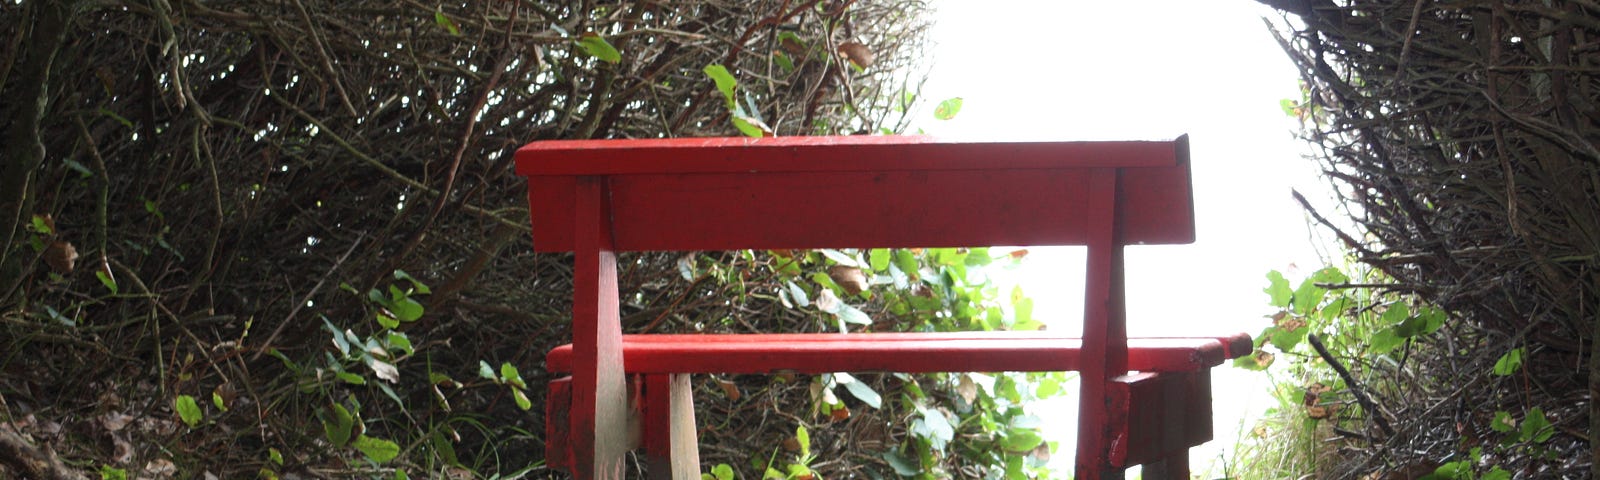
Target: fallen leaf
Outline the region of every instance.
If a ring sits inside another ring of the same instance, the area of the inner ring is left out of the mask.
[[[868,280],[865,276],[860,268],[856,267],[841,265],[834,265],[829,268],[829,275],[833,281],[845,289],[846,293],[850,295],[855,295],[868,288],[869,284]]]
[[[978,392],[978,388],[975,382],[967,375],[960,375],[956,390],[959,396],[963,399],[966,404],[971,405],[975,400]]]
[[[715,379],[715,381],[718,386],[723,392],[729,401],[737,402],[742,396],[737,386],[734,382],[718,378]]]
[[[392,364],[376,359],[368,359],[368,366],[373,370],[375,375],[382,379],[391,383],[398,383],[399,377],[397,368]]]
[[[864,69],[870,67],[874,62],[874,55],[866,45],[856,42],[847,42],[838,45],[838,51],[855,65]]]
[[[45,261],[56,273],[63,274],[70,273],[74,268],[78,254],[74,246],[69,242],[61,240],[55,240],[46,249],[43,255]]]

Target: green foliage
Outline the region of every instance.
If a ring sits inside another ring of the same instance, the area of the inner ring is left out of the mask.
[[[191,428],[196,427],[202,419],[202,412],[195,398],[189,395],[178,395],[175,400],[174,407],[182,421]]]
[[[727,68],[719,64],[712,64],[706,66],[703,70],[714,82],[719,92],[723,95],[732,124],[742,133],[748,136],[758,138],[769,135],[771,130],[760,117],[752,97],[747,99],[751,109],[747,112],[737,99],[736,93],[738,82]]]
[[[608,63],[617,63],[621,61],[621,55],[619,51],[606,40],[597,34],[591,32],[587,32],[579,36],[577,43],[586,54],[593,57]]]
[[[1521,369],[1523,358],[1523,348],[1514,348],[1507,352],[1498,359],[1493,368],[1493,373],[1498,376],[1509,376]]]
[[[942,120],[952,120],[960,111],[964,102],[963,97],[954,97],[940,102],[936,108],[934,114],[935,118]]]
[[[108,465],[102,465],[99,470],[100,476],[102,480],[125,480],[128,478],[125,469],[115,468]]]

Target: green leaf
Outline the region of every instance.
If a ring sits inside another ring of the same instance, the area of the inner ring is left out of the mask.
[[[456,23],[447,16],[440,10],[435,11],[434,19],[436,24],[447,31],[453,36],[460,36],[460,31]]]
[[[1525,416],[1521,424],[1521,437],[1523,441],[1532,441],[1536,443],[1542,443],[1548,441],[1556,432],[1540,407],[1534,407]]]
[[[1479,480],[1511,480],[1512,476],[1509,472],[1498,466],[1493,466],[1490,471],[1479,477]]]
[[[1303,326],[1293,330],[1286,330],[1276,327],[1269,327],[1268,330],[1272,332],[1270,340],[1273,346],[1284,352],[1290,352],[1302,341],[1306,339],[1310,331],[1309,327]]]
[[[397,469],[394,474],[393,480],[409,480],[408,475],[405,470]]]
[[[195,398],[189,395],[178,395],[175,401],[175,409],[183,422],[191,428],[196,427],[202,418],[202,413]]]
[[[1405,339],[1397,335],[1395,327],[1385,328],[1380,330],[1371,337],[1370,344],[1374,354],[1384,354],[1392,351],[1404,343]]]
[[[894,251],[894,264],[903,272],[909,276],[916,277],[920,272],[919,263],[915,253],[908,249],[900,249]]]
[[[355,385],[363,385],[367,383],[364,377],[354,373],[348,372],[336,372],[335,377],[347,383]]]
[[[500,367],[500,376],[501,380],[510,384],[518,388],[527,388],[517,368],[512,364],[504,361]]]
[[[735,475],[733,469],[728,464],[724,463],[720,464],[713,468],[711,474],[717,480],[735,480]]]
[[[1264,291],[1270,298],[1270,305],[1276,307],[1283,308],[1287,308],[1290,304],[1293,294],[1288,282],[1280,272],[1273,270],[1268,273],[1269,285]]]
[[[1001,446],[1007,451],[1019,453],[1025,453],[1031,451],[1043,442],[1043,438],[1038,431],[1031,429],[1010,429],[1001,441]]]
[[[283,457],[280,451],[276,448],[269,448],[269,461],[272,463],[280,466],[283,465]]]
[[[114,295],[118,294],[119,290],[117,282],[114,277],[113,277],[105,271],[96,269],[95,274],[96,278]]]
[[[793,61],[783,52],[774,52],[772,56],[773,59],[776,64],[781,67],[784,72],[794,71],[795,67]]]
[[[419,280],[413,277],[406,272],[398,269],[393,272],[394,278],[398,280],[406,280],[412,284],[414,289],[417,294],[431,294],[431,291],[428,286]]]
[[[408,355],[414,354],[414,349],[412,343],[404,333],[400,332],[391,331],[387,333],[386,339],[389,348],[398,349]]]
[[[717,88],[723,95],[726,102],[727,108],[732,109],[736,108],[737,104],[734,93],[738,82],[724,66],[719,64],[712,64],[705,67],[703,70],[715,83]]]
[[[793,281],[790,280],[786,282],[788,290],[790,296],[798,307],[803,308],[810,305],[810,301],[807,292]]]
[[[879,454],[894,470],[896,474],[908,477],[917,475],[922,472],[915,460],[909,459],[895,451],[890,450]]]
[[[512,388],[512,394],[517,405],[520,409],[526,411],[530,409],[532,405],[530,399],[521,388]]]
[[[837,314],[840,320],[849,323],[863,325],[871,325],[873,322],[872,318],[862,311],[854,307],[841,302],[840,310]]]
[[[400,451],[399,445],[391,441],[362,435],[353,442],[353,446],[373,461],[380,464],[385,463],[397,457]]]
[[[870,387],[859,381],[853,381],[844,384],[847,390],[855,397],[874,409],[881,409],[882,400],[881,396]]]
[[[754,138],[761,138],[767,135],[769,129],[764,127],[764,123],[747,116],[738,114],[730,115],[730,120],[739,131],[746,136]]]
[[[1316,279],[1312,278],[1306,278],[1292,295],[1292,304],[1294,312],[1303,316],[1311,314],[1326,294],[1326,290],[1316,285]]]
[[[1499,358],[1493,368],[1493,374],[1500,376],[1508,376],[1518,371],[1522,367],[1524,351],[1523,348],[1514,348],[1503,355]]]
[[[127,475],[125,469],[116,468],[106,465],[102,465],[99,472],[102,480],[127,480]]]
[[[1515,421],[1507,411],[1496,411],[1490,425],[1492,430],[1502,433],[1508,433],[1515,429]]]
[[[621,61],[620,52],[602,37],[597,34],[591,32],[587,32],[579,36],[578,43],[585,53],[603,61],[611,63],[617,63]]]
[[[396,299],[388,306],[397,319],[403,322],[411,322],[421,318],[424,312],[424,306],[407,296],[403,296]]]
[[[892,255],[891,250],[882,248],[876,248],[868,251],[869,264],[872,270],[876,272],[883,272],[887,270],[890,264]]]
[[[342,405],[336,403],[332,405],[331,414],[333,418],[323,421],[325,436],[334,447],[341,447],[349,443],[354,425],[354,416]]]
[[[917,406],[922,416],[913,422],[912,433],[923,437],[928,440],[935,450],[942,452],[954,436],[954,429],[942,412],[935,408],[929,408]]]
[[[460,463],[452,442],[443,430],[435,430],[430,436],[430,444],[435,454],[445,463],[449,465],[459,465]]]
[[[810,446],[811,444],[808,430],[802,425],[798,425],[796,431],[796,439],[801,451],[800,456],[803,457],[810,457]]]
[[[217,391],[213,391],[211,396],[213,404],[219,411],[226,412],[229,410],[224,400],[221,395]]]
[[[49,221],[43,215],[32,215],[31,222],[32,230],[38,233],[46,235],[50,235],[54,234],[54,230],[52,229]]]
[[[934,114],[935,118],[941,120],[951,120],[958,114],[962,107],[964,100],[962,97],[955,97],[942,101],[936,108]]]
[[[386,329],[393,329],[398,328],[400,324],[399,320],[380,311],[380,312],[375,313],[375,321],[380,324],[380,326]]]

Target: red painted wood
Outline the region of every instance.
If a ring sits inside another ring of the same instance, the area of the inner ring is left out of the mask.
[[[1122,246],[1143,243],[1172,244],[1193,242],[1194,226],[1187,139],[1145,142],[958,142],[918,137],[867,136],[539,142],[517,151],[518,172],[528,177],[535,250],[575,252],[574,344],[549,353],[550,371],[573,371],[572,380],[552,382],[548,433],[552,467],[569,466],[577,479],[620,478],[628,412],[623,372],[648,372],[645,393],[647,455],[674,478],[696,478],[692,407],[686,372],[732,373],[864,371],[998,371],[1079,370],[1083,379],[1077,474],[1078,479],[1122,478],[1129,461],[1154,462],[1153,475],[1182,479],[1187,447],[1210,438],[1208,367],[1251,352],[1248,335],[1205,339],[1126,339],[1123,298]],[[1088,245],[1084,338],[1069,339],[1038,332],[977,332],[957,334],[621,335],[618,323],[614,251],[709,250],[837,247],[917,247],[988,245]],[[1124,383],[1128,369],[1170,372]],[[1170,399],[1204,399],[1204,412]]]
[[[1124,471],[1109,462],[1110,418],[1120,413],[1105,403],[1108,381],[1128,371],[1128,350],[1122,297],[1122,242],[1120,224],[1124,214],[1120,209],[1119,171],[1112,169],[1094,170],[1089,196],[1086,282],[1082,364],[1080,370],[1080,400],[1075,478],[1081,480],[1099,480],[1103,478],[1124,478]]]
[[[616,262],[611,236],[605,179],[600,177],[586,177],[577,182],[572,194],[576,201],[575,231],[573,329],[574,355],[570,436],[577,461],[572,474],[579,479],[621,480],[627,445],[628,394],[624,383],[620,324],[616,276]]]
[[[570,417],[572,398],[571,385],[572,377],[566,376],[547,382],[545,421],[545,458],[548,467],[554,470],[571,472],[576,464],[571,442],[571,425]]]
[[[843,371],[949,372],[962,371],[1080,371],[1082,339],[1050,335],[1045,332],[942,332],[938,333],[808,334],[731,334],[623,335],[624,366],[628,373],[712,373],[757,374],[778,372],[821,373]],[[1218,365],[1228,358],[1224,345],[1235,340],[1231,338],[1135,338],[1129,340],[1128,366],[1141,371],[1193,371]],[[567,372],[572,366],[572,345],[563,345],[546,354],[546,370],[552,372]]]
[[[1112,465],[1127,466],[1165,461],[1164,470],[1170,473],[1180,468],[1185,469],[1183,478],[1187,478],[1187,464],[1178,465],[1171,460],[1186,453],[1189,448],[1210,441],[1212,433],[1210,422],[1212,407],[1210,392],[1209,371],[1144,373],[1120,377],[1111,383],[1107,398],[1114,414],[1111,419],[1113,438],[1109,459]],[[1204,422],[1192,420],[1204,417]]]
[[[1065,141],[1021,142],[948,140],[925,136],[807,136],[759,138],[739,137],[608,140],[558,140],[529,143],[517,151],[517,173],[522,176],[627,175],[657,173],[707,173],[829,171],[881,172],[910,169],[979,170],[1022,168],[1169,167],[1184,161],[1172,146],[1183,139],[1140,141]]]
[[[618,251],[767,249],[869,246],[906,247],[1014,245],[1086,245],[1084,222],[1090,213],[1086,199],[1088,166],[1124,165],[1123,238],[1128,243],[1178,244],[1193,241],[1193,213],[1186,138],[1157,142],[1064,142],[1021,144],[943,142],[920,137],[848,137],[829,140],[761,139],[683,139],[659,141],[566,141],[533,143],[518,152],[519,171],[527,175],[536,251],[571,251],[573,201],[569,194],[578,174],[610,174],[615,245]],[[696,149],[699,144],[721,145],[723,149]]]

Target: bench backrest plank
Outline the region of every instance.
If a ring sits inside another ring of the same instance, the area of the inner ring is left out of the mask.
[[[1093,171],[1111,168],[1121,171],[1118,204],[1122,244],[1176,244],[1193,242],[1194,227],[1187,140],[1023,143],[938,141],[926,137],[854,136],[765,138],[671,139],[639,141],[553,141],[532,143],[517,151],[517,173],[528,177],[535,250],[546,252],[573,250],[575,192],[579,177],[605,177],[615,248],[620,251],[768,249],[839,247],[941,247],[1007,245],[1086,245],[1089,184]]]

